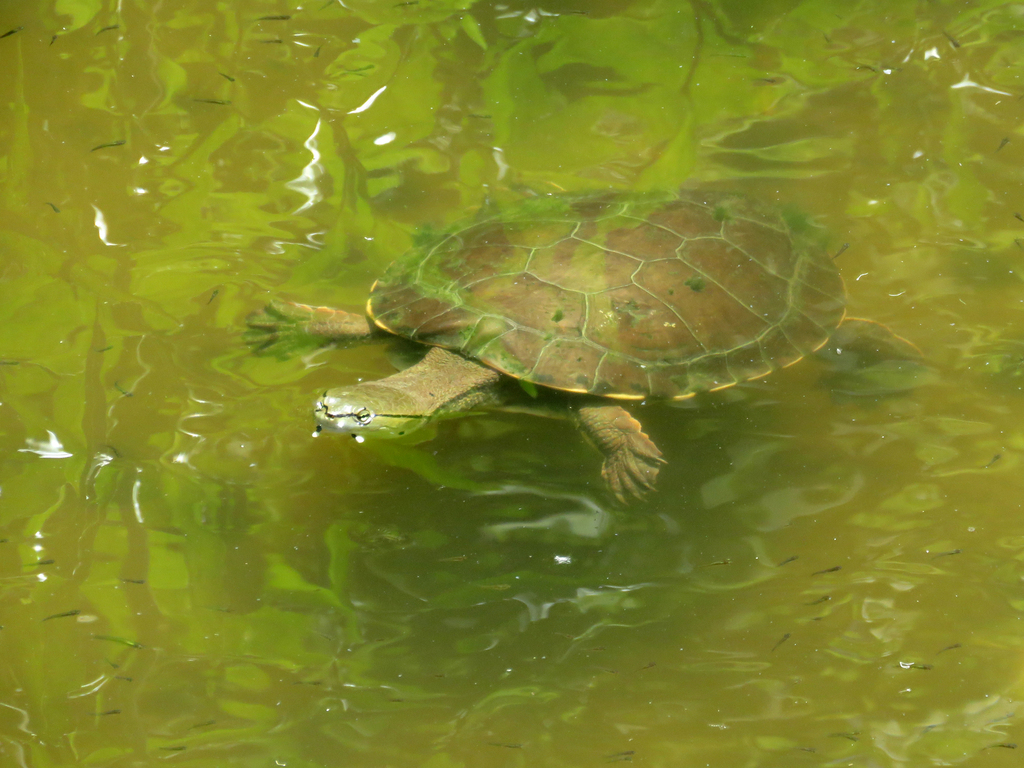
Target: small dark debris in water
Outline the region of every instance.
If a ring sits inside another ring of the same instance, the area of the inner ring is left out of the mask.
[[[798,559],[799,556],[793,555],[778,563],[777,567],[781,567],[790,563]]]
[[[773,652],[791,637],[791,633],[785,633],[776,644],[772,647],[771,652]]]
[[[0,35],[0,39],[6,38],[11,36],[23,30],[22,26],[18,27],[10,30]]]
[[[1002,149],[1010,142],[1010,138],[1008,137],[1004,137],[1001,141],[996,151],[997,152],[998,152]]]
[[[1014,212],[1014,217],[1018,220],[1022,222],[1024,222],[1024,216],[1019,212]]]
[[[997,454],[982,468],[988,468],[995,464],[995,463],[1001,459],[1001,454]]]
[[[859,732],[837,732],[835,733],[828,734],[829,737],[835,737],[844,738],[849,740],[855,742],[859,741]]]
[[[948,646],[937,652],[942,653],[951,650],[961,648],[963,644],[957,643]]]
[[[231,101],[227,100],[211,99],[198,98],[194,98],[193,101],[199,103],[218,105],[226,106],[231,104]]]
[[[37,567],[54,564],[56,560],[50,559],[43,559],[45,560],[40,560],[35,563],[31,563],[24,566],[25,568]]]
[[[816,605],[831,600],[831,595],[823,595],[817,599],[804,604],[807,605]]]
[[[490,742],[489,745],[492,746],[511,749],[522,749],[524,744],[510,743],[502,743]]]
[[[837,572],[837,571],[841,570],[842,566],[833,566],[833,567],[815,572],[811,574],[813,576],[831,573]]]
[[[46,202],[47,205],[50,206],[55,213],[61,213],[60,209],[54,204],[50,202]]]
[[[115,382],[114,385],[115,389],[120,392],[123,396],[128,397],[132,397],[134,393],[127,391],[120,386],[118,382]]]
[[[225,73],[221,72],[217,73],[219,74],[230,82],[235,82],[236,80],[235,78]]]
[[[956,39],[949,33],[945,30],[943,30],[943,33],[950,43],[954,49],[958,49],[961,46],[960,42]]]
[[[1017,743],[998,743],[997,744],[993,744],[986,747],[983,749],[996,748],[1017,749]]]
[[[291,15],[269,15],[267,16],[259,17],[256,21],[283,21],[292,19]]]
[[[40,620],[44,622],[52,619],[63,618],[71,617],[79,615],[82,611],[75,609],[77,610],[73,610],[61,613],[54,614],[46,617]]]
[[[844,253],[849,247],[851,243],[844,243],[837,252],[832,258],[834,260]]]
[[[189,730],[210,726],[215,724],[217,722],[214,720],[209,720],[190,726]]]
[[[111,25],[100,29],[96,34],[98,37],[98,35],[108,31],[115,30],[119,29],[119,25]]]
[[[122,146],[127,143],[125,140],[118,140],[116,141],[99,145],[89,151],[94,152],[103,149],[117,147]]]
[[[104,712],[98,713],[98,716],[106,716],[120,714],[122,710],[118,709],[113,709]]]
[[[214,289],[207,303],[208,306],[219,294],[219,289]]]
[[[955,549],[949,551],[938,553],[931,558],[933,560],[937,559],[941,557],[955,555],[963,553],[961,549]]]

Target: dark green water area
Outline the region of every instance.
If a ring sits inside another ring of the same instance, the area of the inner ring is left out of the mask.
[[[1024,4],[976,0],[503,0],[238,0],[6,0],[0,11],[0,765],[16,768],[183,766],[191,768],[572,768],[620,763],[715,768],[1020,766],[1024,747]],[[246,317],[273,298],[360,309],[375,278],[427,228],[441,229],[485,206],[563,190],[671,190],[686,183],[736,190],[802,214],[825,237],[849,291],[849,314],[880,322],[921,349],[918,362],[817,355],[764,378],[684,401],[628,404],[668,460],[648,498],[623,506],[602,486],[599,457],[569,422],[501,411],[442,422],[430,440],[408,443],[313,435],[312,400],[325,388],[389,375],[396,354],[381,344],[257,355],[244,339]]]

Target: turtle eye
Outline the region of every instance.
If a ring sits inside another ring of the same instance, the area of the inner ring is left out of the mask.
[[[360,425],[367,425],[373,418],[373,413],[366,408],[362,408],[352,414]]]

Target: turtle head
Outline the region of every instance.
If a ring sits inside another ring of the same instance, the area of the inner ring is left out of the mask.
[[[428,420],[423,414],[417,413],[410,400],[401,393],[391,389],[375,391],[366,385],[349,388],[337,388],[326,391],[315,403],[314,414],[317,425],[317,433],[322,431],[352,434],[356,436],[399,437],[417,429]]]

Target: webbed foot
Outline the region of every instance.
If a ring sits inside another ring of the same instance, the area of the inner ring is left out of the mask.
[[[295,349],[337,340],[355,340],[367,338],[373,333],[373,328],[364,316],[342,310],[274,300],[263,309],[249,315],[246,322],[249,328],[245,335],[246,341],[256,347],[257,351],[263,351],[273,346],[285,352]]]
[[[661,465],[666,463],[659,449],[642,430],[642,424],[620,406],[589,406],[580,409],[578,415],[580,426],[603,454],[602,476],[609,489],[621,503],[627,503],[632,499],[641,499],[654,488]]]

